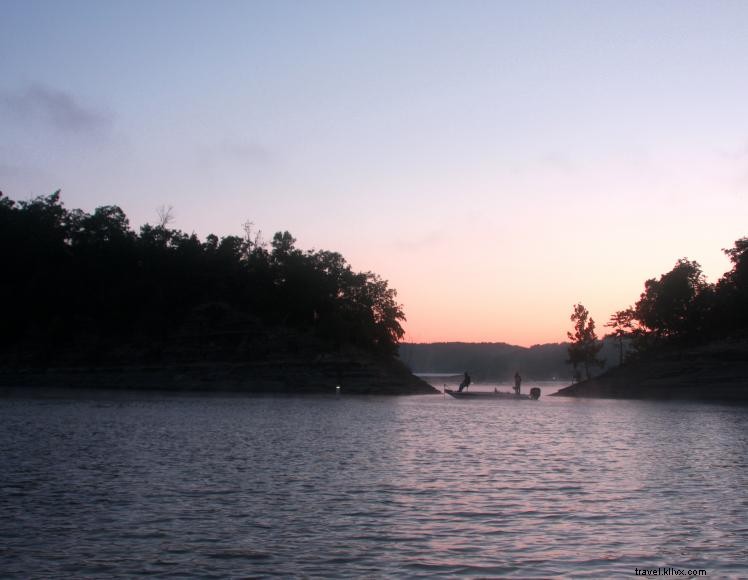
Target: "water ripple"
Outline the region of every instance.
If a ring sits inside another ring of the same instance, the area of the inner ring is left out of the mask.
[[[407,398],[222,398],[132,395],[0,399],[0,574],[4,577],[259,577],[263,576],[350,577],[477,577],[634,576],[634,567],[704,568],[711,575],[748,576],[748,494],[748,409],[713,405],[619,401],[563,401],[466,403],[436,396]]]

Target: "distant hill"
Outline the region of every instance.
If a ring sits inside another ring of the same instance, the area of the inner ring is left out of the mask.
[[[400,359],[415,373],[441,373],[448,374],[468,371],[476,381],[509,381],[517,370],[527,380],[571,380],[572,374],[571,366],[566,363],[568,356],[568,343],[551,343],[525,347],[503,343],[478,343],[446,342],[444,343],[402,343],[399,348]],[[607,368],[617,364],[618,356],[615,345],[612,341],[606,339],[601,355],[607,362]]]

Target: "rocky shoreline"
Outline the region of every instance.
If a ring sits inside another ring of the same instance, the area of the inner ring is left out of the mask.
[[[302,394],[335,393],[338,385],[342,394],[410,395],[439,393],[432,386],[412,374],[400,361],[358,357],[353,358],[335,357],[319,357],[314,360],[289,359],[247,363],[219,362],[191,364],[58,367],[43,369],[0,369],[0,388],[11,389],[41,387],[45,388],[60,387],[76,389],[151,390],[189,392],[229,392],[253,394]]]
[[[664,351],[610,370],[597,377],[571,385],[560,390],[551,396],[603,398],[660,399],[674,399],[748,401],[748,340],[715,342],[695,347]]]

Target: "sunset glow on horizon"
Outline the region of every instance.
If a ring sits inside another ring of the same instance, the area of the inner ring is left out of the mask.
[[[573,304],[581,301],[589,310],[601,336],[610,314],[635,303],[647,279],[661,276],[683,257],[698,261],[712,283],[731,267],[722,250],[748,234],[748,2],[359,2],[48,2],[4,1],[0,32],[0,191],[16,200],[61,190],[67,208],[120,204],[134,227],[156,220],[156,207],[174,206],[174,227],[200,235],[239,235],[248,220],[269,240],[275,231],[290,230],[300,248],[339,251],[356,270],[375,272],[396,288],[407,317],[405,341],[503,342],[527,346],[565,340]]]

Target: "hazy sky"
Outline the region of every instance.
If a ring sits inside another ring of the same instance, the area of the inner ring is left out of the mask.
[[[565,339],[573,303],[582,301],[601,327],[611,313],[636,301],[646,279],[666,272],[683,255],[700,262],[712,282],[730,267],[721,250],[748,233],[748,2],[556,1],[399,1],[136,2],[0,0],[0,190],[18,200],[62,188],[65,205],[91,210],[100,205],[119,203],[135,226],[155,219],[157,206],[173,205],[178,228],[199,234],[240,234],[242,223],[251,219],[269,239],[276,230],[290,230],[302,248],[339,250],[357,270],[374,270],[396,287],[408,318],[406,340],[503,341],[525,345]]]

